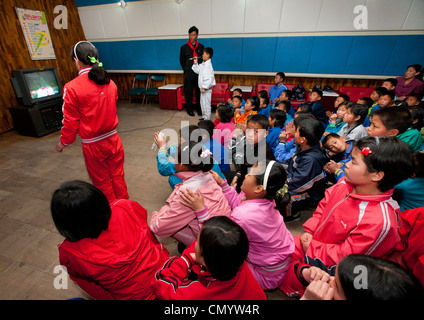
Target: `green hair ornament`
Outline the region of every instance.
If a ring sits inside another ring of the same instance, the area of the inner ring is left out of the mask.
[[[101,67],[104,65],[98,60],[94,57],[88,56],[88,57],[90,61],[90,62],[94,64],[94,63],[98,63],[98,66]]]
[[[277,191],[276,196],[278,198],[283,198],[288,191],[288,186],[286,183],[284,186]]]

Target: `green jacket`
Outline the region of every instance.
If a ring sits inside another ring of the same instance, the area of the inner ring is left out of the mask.
[[[397,135],[397,137],[408,144],[413,152],[418,152],[422,150],[423,140],[423,138],[420,133],[417,129],[409,128],[408,130],[401,134]]]

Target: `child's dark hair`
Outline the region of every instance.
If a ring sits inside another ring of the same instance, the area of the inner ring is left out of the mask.
[[[322,90],[320,90],[316,88],[314,90],[313,88],[311,92],[319,93],[318,94],[321,98],[323,95],[323,94]]]
[[[403,133],[411,127],[413,123],[412,115],[408,108],[398,106],[400,107],[380,108],[374,112],[373,116],[378,116],[384,126],[387,130],[396,129],[399,131],[399,135]]]
[[[336,133],[330,133],[324,137],[322,141],[322,146],[326,149],[328,149],[327,144],[328,140],[331,138],[340,139],[340,135]]]
[[[346,94],[341,93],[343,94],[339,94],[339,98],[340,97],[345,101],[343,102],[348,102],[350,101],[350,97]]]
[[[392,99],[390,100],[394,100],[395,96],[395,95],[394,91],[391,91],[387,90],[387,91],[380,96],[380,97],[383,96],[388,96]]]
[[[372,99],[368,97],[362,97],[357,100],[361,100],[364,101],[364,104],[368,109],[372,107],[373,103],[374,103]]]
[[[398,82],[397,79],[393,78],[388,78],[384,80],[383,83],[385,82],[389,82],[392,86],[396,86]]]
[[[227,104],[219,104],[217,108],[218,113],[220,118],[220,122],[225,123],[230,123],[234,115],[234,113],[230,106]]]
[[[412,152],[409,145],[396,137],[382,137],[378,138],[372,137],[363,137],[357,141],[355,147],[362,151],[366,146],[372,151],[362,157],[367,167],[368,172],[383,172],[384,174],[383,178],[378,183],[378,189],[384,193],[412,175]]]
[[[257,185],[261,185],[265,187],[265,181],[264,181],[267,168],[272,165],[270,168],[269,174],[267,178],[265,192],[266,190],[265,198],[271,200],[275,200],[276,206],[275,208],[280,211],[281,215],[285,215],[286,208],[290,200],[290,196],[287,189],[281,189],[286,186],[287,175],[286,171],[283,166],[279,162],[273,161],[263,161],[258,163],[258,166],[264,166],[261,174],[255,175],[256,183]]]
[[[268,106],[269,102],[269,98],[267,97],[261,97],[264,101],[265,105]]]
[[[263,129],[268,130],[269,126],[269,121],[267,117],[263,115],[259,114],[255,114],[247,117],[247,119],[246,124],[250,123],[254,123],[259,124],[262,128]]]
[[[288,113],[291,107],[291,103],[287,100],[288,101],[280,101],[279,106],[281,105],[286,113]]]
[[[276,76],[277,75],[281,77],[284,82],[285,78],[285,73],[283,72],[277,72]]]
[[[251,105],[253,106],[253,111],[258,111],[259,109],[260,103],[260,99],[256,96],[250,96],[250,97],[246,99],[251,101]]]
[[[243,92],[241,88],[236,88],[232,91],[234,92],[238,92],[241,96],[243,93]]]
[[[212,156],[209,150],[208,150],[200,143],[192,141],[188,141],[180,144],[178,148],[177,159],[178,163],[183,164],[187,167],[189,171],[196,172],[200,171],[207,172],[211,170],[214,164]]]
[[[293,94],[292,91],[287,89],[288,90],[285,90],[283,91],[287,97],[289,101],[291,99],[292,99]]]
[[[382,258],[358,254],[351,254],[342,259],[337,266],[337,270],[340,283],[347,300],[419,300],[423,299],[423,289],[419,282],[413,274],[396,263]],[[358,269],[359,265],[366,269],[367,288],[357,288]]]
[[[232,99],[236,99],[240,101],[241,103],[243,100],[241,96],[235,96],[233,97],[232,98]]]
[[[202,120],[198,122],[198,126],[200,130],[201,128],[202,134],[202,136],[206,135],[206,138],[204,138],[201,140],[205,139],[210,140],[208,139],[212,138],[213,132],[215,127],[214,123],[210,120]]]
[[[314,146],[319,143],[322,136],[325,130],[323,124],[317,120],[310,117],[306,117],[308,118],[301,118],[301,120],[297,122],[297,127],[300,136],[306,138],[307,142],[307,145],[311,147]],[[295,125],[296,127],[296,123],[295,121]]]
[[[264,97],[268,98],[269,96],[268,92],[265,90],[260,90],[258,93],[258,97],[262,98],[266,98]]]
[[[416,93],[412,93],[407,96],[409,97],[414,97],[417,101],[421,103],[422,99],[423,99],[423,95],[421,92],[420,94]]]
[[[355,117],[360,116],[360,117],[356,122],[357,125],[362,124],[367,116],[368,112],[368,108],[364,105],[356,103],[348,103],[347,108],[348,109],[350,109],[352,113]]]
[[[408,109],[411,113],[413,120],[412,128],[416,129],[420,132],[424,124],[424,108],[419,106],[408,106]]]
[[[309,104],[301,104],[303,105],[299,105],[297,110],[307,112],[312,113],[312,106]]]
[[[424,178],[424,153],[418,152],[414,153],[413,154],[413,162],[412,164],[413,168],[413,172],[415,176],[415,178]]]
[[[380,97],[388,91],[387,88],[383,87],[378,87],[373,90],[378,94],[379,98]]]
[[[236,275],[247,256],[249,248],[249,244],[247,236],[244,230],[235,222],[225,216],[215,216],[205,221],[199,234],[199,251],[205,262],[207,269],[215,279],[222,281],[227,281],[233,279]]]
[[[269,117],[276,120],[275,124],[274,122],[274,127],[279,127],[283,129],[285,125],[285,123],[287,119],[286,112],[282,110],[276,109],[270,110]]]
[[[213,54],[213,48],[209,47],[205,47],[207,48],[204,48],[204,52],[209,55],[210,58],[212,58]]]
[[[190,141],[190,140],[194,139],[195,142],[201,142],[202,138],[200,134],[195,136],[191,134],[194,132],[199,129],[199,127],[195,125],[189,125],[185,127],[184,127],[179,130],[179,136],[182,138],[186,141]]]
[[[108,228],[108,224],[111,216],[111,209],[108,201],[106,197],[98,188],[91,184],[83,181],[74,180],[63,183],[53,194],[51,202],[51,210],[52,218],[56,227],[60,234],[68,240],[73,242],[88,238],[97,238],[102,232]]]
[[[97,49],[90,42],[86,41],[79,41],[76,45],[72,46],[70,55],[72,59],[75,58],[83,63],[84,65],[91,66],[91,69],[88,74],[89,79],[93,81],[99,85],[110,84],[110,78],[108,74],[101,64],[99,66],[99,57]]]

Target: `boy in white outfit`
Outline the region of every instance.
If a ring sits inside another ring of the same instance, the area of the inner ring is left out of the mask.
[[[201,91],[200,103],[202,112],[202,120],[211,120],[211,103],[212,87],[216,85],[211,59],[213,55],[213,49],[209,47],[204,49],[202,56],[203,62],[199,65],[196,58],[194,59],[194,63],[192,67],[192,70],[199,75],[198,78],[198,85]]]

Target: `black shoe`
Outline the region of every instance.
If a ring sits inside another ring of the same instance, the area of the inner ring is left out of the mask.
[[[201,117],[202,116],[202,112],[201,111],[197,111],[197,115]]]
[[[181,242],[178,241],[178,243],[177,248],[180,254],[182,254],[185,249],[187,248],[185,244]]]
[[[202,121],[206,119],[200,118],[199,121]]]
[[[293,222],[299,220],[300,220],[300,211],[296,213],[295,214],[290,216],[284,217],[284,222],[287,223]]]
[[[193,112],[191,111],[187,111],[187,114],[192,117],[194,117],[195,116]]]

